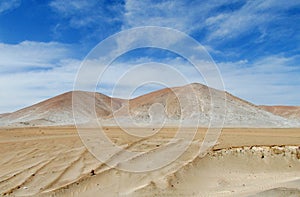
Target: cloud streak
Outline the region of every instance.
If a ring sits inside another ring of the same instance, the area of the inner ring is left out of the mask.
[[[48,43],[30,42],[26,41],[15,45],[7,44],[0,44],[1,51],[0,56],[1,61],[0,64],[1,68],[0,79],[0,96],[1,100],[0,107],[0,113],[9,112],[28,106],[45,99],[64,92],[72,90],[74,79],[78,68],[81,61],[71,58],[70,54],[73,53],[67,45],[56,43]]]
[[[52,68],[53,66],[57,65],[61,59],[70,58],[73,53],[70,45],[53,42],[46,43],[40,42],[25,41],[18,44],[8,44],[0,43],[0,52],[1,50],[0,57],[1,61],[0,64],[2,73],[9,72],[17,72],[29,70],[42,69]]]
[[[207,18],[205,22],[209,29],[211,33],[209,34],[208,39],[231,38],[236,37],[243,33],[247,33],[247,32],[252,30],[258,28],[261,34],[267,30],[268,24],[273,21],[279,20],[285,12],[291,8],[295,7],[300,5],[300,3],[296,1],[291,1],[285,2],[273,0],[263,0],[259,1],[248,1],[239,9],[235,11],[228,13],[220,13],[213,16]]]
[[[219,65],[227,91],[228,91],[240,97],[256,104],[279,105],[299,105],[300,92],[296,90],[300,89],[300,81],[299,77],[300,68],[298,63],[299,61],[299,56],[285,57],[281,55],[274,55],[265,57],[252,62],[245,61],[233,62],[220,62]]]
[[[14,9],[20,6],[21,4],[21,0],[2,0],[0,3],[0,14],[4,12],[6,12]]]
[[[56,34],[60,31],[70,27],[79,31],[83,34],[83,40],[90,38],[97,39],[97,40],[106,38],[103,36],[109,36],[111,32],[112,34],[120,30],[119,26],[121,25],[123,16],[123,4],[119,2],[120,3],[110,1],[86,0],[78,0],[68,1],[52,0],[49,5],[53,11],[55,11],[58,15],[59,23],[55,26],[54,31]]]

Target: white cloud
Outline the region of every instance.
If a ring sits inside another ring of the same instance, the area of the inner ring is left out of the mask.
[[[39,71],[25,72],[12,74],[1,75],[0,80],[0,95],[1,99],[0,108],[0,113],[11,112],[28,106],[62,93],[72,90],[74,78],[77,70],[78,62],[71,61],[62,67],[46,71]]]
[[[102,1],[94,0],[78,0],[68,1],[54,0],[50,3],[50,7],[58,13],[65,18],[69,20],[70,25],[75,28],[80,28],[84,27],[95,26],[102,27],[102,23],[111,23],[122,20],[120,18],[122,12],[122,5],[120,4],[112,5],[114,4],[106,4]],[[108,12],[114,13],[109,15]]]
[[[201,71],[205,80],[212,87],[223,89],[223,84],[219,77],[217,79],[218,70],[216,70],[210,57],[207,53],[197,42],[183,34],[165,28],[145,27],[124,32],[101,43],[94,50],[87,59],[85,66],[82,71],[83,75],[80,75],[78,79],[78,89],[84,89],[88,91],[94,91],[94,89],[98,75],[104,70],[104,66],[108,64],[117,57],[131,50],[142,47],[153,47],[170,51],[189,60],[193,63],[202,65],[198,67]],[[143,70],[137,70],[132,74],[131,72],[134,65],[142,63],[140,58],[137,62],[123,62],[119,63],[115,66],[109,67],[102,79],[103,84],[107,86],[112,87],[119,79],[124,74],[130,74],[131,77],[122,82],[122,91],[130,89],[134,86],[140,85],[142,79],[149,79],[150,75],[153,81],[159,81],[168,77],[168,71],[153,65],[153,63],[143,67]],[[191,65],[187,66],[187,62],[183,62],[181,58],[173,59],[164,58],[163,60],[153,57],[153,61],[157,61],[161,63],[165,63],[176,69],[188,79],[185,84],[193,82],[203,82],[201,74]],[[182,81],[177,81],[180,79],[169,77],[170,86],[174,86],[179,85],[183,85]],[[144,59],[146,63],[152,61]],[[105,91],[105,93],[112,94],[108,91]]]
[[[218,64],[225,87],[227,91],[237,96],[256,104],[284,104],[299,105],[300,91],[295,91],[300,88],[300,80],[298,76],[300,71],[297,61],[298,56],[290,57],[285,57],[281,55],[274,55],[265,57],[254,61],[243,60],[236,62],[219,62]],[[159,62],[171,66],[168,68],[151,63],[156,59],[146,58],[142,58],[129,62],[115,62],[106,70],[100,80],[100,91],[108,95],[112,95],[112,87],[118,85],[118,92],[114,92],[114,96],[126,98],[133,88],[136,88],[143,84],[141,81],[156,82],[164,82],[166,79],[168,86],[177,86],[195,82],[205,83],[203,76],[189,63],[181,58],[159,60]],[[164,86],[148,86],[141,89],[132,96],[136,96],[162,87]],[[176,70],[186,78],[182,81],[174,75]],[[136,69],[134,65],[139,65],[144,63],[148,63],[143,65],[143,69]],[[86,78],[92,74],[86,73]],[[88,84],[95,88],[95,84]],[[101,66],[101,62],[95,65]],[[94,72],[91,68],[89,71]]]
[[[239,9],[233,12],[227,13],[220,13],[216,15],[208,17],[205,22],[207,26],[210,30],[210,35],[209,33],[208,39],[218,39],[231,38],[236,37],[248,31],[255,30],[259,30],[263,36],[267,27],[270,22],[274,22],[280,18],[282,13],[291,8],[297,5],[299,6],[300,2],[294,1],[289,1],[265,0],[259,0],[257,1],[248,1]]]
[[[94,91],[97,85],[101,92],[108,95],[112,95],[116,97],[127,98],[132,89],[137,88],[145,83],[151,82],[152,83],[162,83],[167,85],[170,87],[182,85],[198,81],[204,82],[200,73],[190,64],[185,60],[179,57],[174,59],[165,59],[158,61],[151,58],[140,58],[129,61],[116,61],[106,68],[102,60],[88,60],[82,64],[83,67],[77,80],[76,90],[77,89],[89,91]],[[147,88],[140,89],[139,93],[133,96],[136,96],[155,89],[147,87]],[[117,92],[111,93],[115,85],[119,88]]]
[[[269,33],[264,31],[269,22],[278,18],[281,12],[300,4],[299,1],[283,1],[272,0],[246,1],[239,7],[229,13],[215,10],[229,2],[216,0],[206,1],[164,1],[156,3],[152,1],[126,0],[124,13],[122,4],[111,5],[107,7],[101,2],[94,0],[89,1],[85,0],[65,1],[54,0],[49,4],[58,14],[68,20],[71,26],[79,29],[85,27],[95,26],[101,30],[101,23],[123,22],[123,29],[140,26],[149,25],[172,27],[190,34],[205,29],[209,31],[206,38],[213,40],[223,38],[236,37],[253,29],[258,29],[264,34]],[[72,46],[55,42],[45,43],[26,41],[14,45],[0,43],[1,72],[0,77],[0,113],[19,109],[45,99],[72,89],[77,70],[81,61],[76,59],[72,59]],[[300,93],[298,93],[300,83],[298,76],[300,71],[295,62],[296,57],[286,57],[278,55],[273,55],[252,61],[244,60],[236,62],[220,62],[219,65],[227,90],[242,98],[258,104],[299,104]],[[154,82],[164,76],[174,85],[184,85],[164,74],[165,69],[149,65],[129,76],[131,80],[122,81],[122,92],[118,94],[123,95],[135,85],[137,80],[152,77]],[[152,61],[153,60],[145,58],[130,62],[120,62],[109,68],[106,74],[102,79],[102,84],[106,86],[102,91],[107,94],[111,94],[110,89],[122,75],[131,69],[134,65]],[[192,66],[179,59],[166,59],[161,63],[167,63],[188,77],[188,82],[203,82],[203,79]],[[137,36],[132,34],[117,40],[118,51],[112,51],[116,54],[132,44],[132,40]],[[0,1],[0,13],[17,7],[21,1]],[[147,35],[161,44],[170,44],[181,39],[167,35],[165,39],[155,40],[157,34]],[[93,75],[95,70],[90,70],[86,74],[86,85],[90,86],[89,76]],[[222,54],[222,52],[215,49],[208,44],[207,49],[215,54]],[[229,3],[241,2],[235,0]],[[57,24],[58,31],[61,24]],[[109,15],[108,10],[114,13]]]
[[[0,44],[0,51],[1,49],[0,57],[1,61],[0,64],[1,68],[0,79],[0,96],[1,100],[0,107],[0,113],[9,112],[17,110],[58,94],[61,93],[72,90],[74,78],[80,63],[80,61],[75,59],[71,59],[70,54],[72,54],[68,45],[57,43],[48,43],[30,42],[26,41],[16,45],[4,44]]]
[[[57,0],[50,3],[50,6],[64,17],[69,18],[70,18],[70,22],[71,26],[76,27],[80,27],[88,25],[93,22],[94,22],[92,16],[87,14],[84,14],[93,8],[97,2],[95,1],[77,1],[79,0],[71,1],[61,1]]]
[[[0,43],[0,52],[1,50],[0,57],[1,60],[0,64],[2,73],[7,72],[14,72],[18,71],[23,70],[53,67],[58,62],[62,59],[70,57],[72,53],[71,54],[70,46],[68,45],[52,42],[46,43],[27,41],[25,41],[18,44],[12,45],[14,44],[8,44]]]
[[[210,1],[192,2],[188,2],[183,0],[175,1],[163,1],[158,3],[154,3],[150,0],[143,1],[133,0],[127,0],[125,5],[124,28],[140,26],[162,26],[174,28],[184,32],[189,33],[197,29],[205,27],[203,22],[213,8],[225,4],[221,1],[214,0]]]
[[[300,83],[299,75],[300,69],[296,60],[297,56],[287,58],[280,55],[275,55],[262,58],[253,62],[242,61],[238,62],[219,63],[219,65],[227,91],[256,104],[265,104],[276,105],[280,104],[287,105],[299,105],[300,91],[299,93]]]
[[[206,38],[209,40],[216,39],[220,40],[236,37],[251,30],[259,30],[263,34],[268,23],[272,21],[275,21],[280,18],[282,13],[295,6],[300,5],[300,1],[285,1],[269,0],[247,1],[219,1],[215,0],[207,1],[191,1],[189,2],[181,0],[175,1],[163,1],[158,3],[154,3],[150,0],[141,1],[137,0],[127,0],[125,5],[124,28],[148,25],[162,26],[171,27],[187,33],[192,33],[195,31],[208,30]],[[229,6],[232,4],[233,11],[228,12],[222,10],[216,11],[223,6]],[[240,6],[235,7],[234,3],[239,3]]]
[[[21,4],[21,0],[1,0],[0,5],[0,14],[6,11],[12,10],[20,6]]]
[[[0,113],[13,111],[33,104],[40,101],[73,89],[73,83],[80,65],[81,61],[67,56],[70,54],[69,48],[62,44],[58,43],[47,43],[26,42],[16,45],[1,44],[4,56],[5,60],[1,62],[1,71],[3,67],[7,71],[0,73]],[[295,90],[299,89],[300,80],[298,76],[299,68],[296,62],[297,56],[291,57],[285,57],[281,55],[274,55],[259,59],[253,62],[245,60],[237,62],[222,62],[218,63],[227,90],[237,96],[258,104],[299,104],[300,92]],[[120,96],[125,95],[135,87],[139,80],[160,81],[163,79],[168,81],[168,85],[173,86],[183,85],[185,82],[176,78],[163,67],[156,66],[151,63],[133,72],[132,69],[135,65],[152,62],[154,59],[144,57],[130,62],[115,61],[109,68],[102,77],[100,82],[101,92],[107,94],[111,95],[111,89],[125,73],[130,73],[124,78],[116,95]],[[193,66],[181,58],[171,58],[162,60],[159,62],[169,65],[187,78],[186,83],[197,82],[205,83],[203,77],[197,72]],[[137,92],[134,96],[157,89],[159,86],[148,86]],[[85,78],[87,85],[91,85],[95,88],[95,84],[89,84],[91,76],[95,73],[94,69],[87,71]],[[101,61],[94,65],[101,67]],[[26,69],[30,64],[32,69]],[[3,63],[6,62],[7,66]]]

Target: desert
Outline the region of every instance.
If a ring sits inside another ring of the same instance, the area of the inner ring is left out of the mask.
[[[112,168],[100,162],[88,151],[81,141],[75,127],[31,127],[27,128],[1,128],[1,171],[0,190],[2,195],[7,196],[300,196],[300,140],[299,129],[261,129],[229,128],[223,129],[217,145],[203,157],[197,156],[197,147],[205,134],[206,128],[199,129],[196,136],[188,150],[174,162],[156,171],[132,173]],[[160,156],[160,152],[156,148],[161,147],[169,149],[163,145],[177,132],[175,128],[165,128],[154,136],[144,139],[135,138],[125,133],[119,127],[108,127],[104,129],[110,138],[118,145],[127,144],[126,149],[134,151],[146,151],[151,156],[146,159],[142,158],[137,162],[140,166]],[[113,156],[114,160],[118,161],[118,157],[122,157],[122,152]]]
[[[277,0],[115,0],[0,0],[0,196],[9,197],[300,197],[300,5],[300,0],[281,1]]]
[[[198,125],[194,125],[195,119],[187,113],[183,113],[186,105],[179,107],[175,99],[188,93],[190,86],[195,91],[202,109],[209,105],[209,88],[201,84],[193,84],[185,86],[163,89],[129,100],[113,98],[97,93],[85,92],[71,92],[57,96],[32,106],[2,116],[0,120],[2,124],[0,135],[1,156],[0,187],[1,194],[5,196],[300,196],[300,130],[295,119],[265,111],[260,107],[238,98],[228,93],[226,98],[228,103],[224,126],[220,130],[216,143],[206,147],[205,152],[200,151],[209,130],[214,128],[206,127],[209,109],[198,111],[202,115]],[[151,106],[158,103],[175,110],[165,111],[166,124],[161,127],[157,127],[156,123],[136,125],[122,124],[118,126],[114,120],[120,118],[129,121],[130,118],[144,123],[148,121]],[[90,100],[95,100],[96,117],[101,124],[97,127],[88,121],[75,124],[72,115],[74,104],[72,97],[76,97],[84,107],[79,108],[80,118],[91,113],[86,106]],[[104,160],[98,159],[97,154],[106,154],[112,148],[103,143],[95,146],[101,150],[96,154],[88,144],[88,140],[101,141],[102,137],[97,136],[98,131],[102,132],[114,145],[121,148],[111,154]],[[173,124],[179,121],[178,114],[178,107],[189,121],[190,126]],[[174,159],[162,166],[152,169],[151,167],[173,157]],[[137,154],[129,157],[127,150]],[[221,91],[212,90],[217,96]],[[217,97],[220,104],[223,97]],[[183,152],[186,143],[188,146]]]

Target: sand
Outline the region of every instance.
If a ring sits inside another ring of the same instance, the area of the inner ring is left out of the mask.
[[[300,129],[254,129],[230,128],[224,129],[216,146],[203,157],[199,157],[197,153],[206,129],[199,129],[189,149],[175,161],[164,167],[154,171],[137,173],[124,171],[110,167],[97,160],[85,147],[79,137],[75,127],[33,127],[31,128],[1,128],[0,133],[0,194],[8,196],[300,196]],[[133,162],[140,167],[162,159],[162,151],[174,150],[170,154],[174,153],[180,149],[180,142],[176,142],[171,147],[165,144],[176,135],[177,128],[165,128],[155,135],[144,138],[133,137],[125,133],[118,127],[106,127],[105,132],[112,141],[127,150],[145,152],[141,156],[129,159],[127,163],[117,162],[126,155],[122,152],[113,155],[109,160],[117,167],[123,167]],[[145,129],[133,129],[137,132],[145,132]]]

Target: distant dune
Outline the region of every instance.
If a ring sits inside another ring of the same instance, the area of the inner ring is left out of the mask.
[[[167,88],[143,95],[133,99],[127,100],[114,98],[98,93],[78,91],[70,92],[65,93],[29,107],[19,110],[10,114],[5,114],[0,117],[0,125],[5,126],[35,126],[74,125],[72,106],[72,97],[76,96],[76,101],[75,105],[79,116],[80,123],[84,123],[90,121],[91,114],[94,114],[94,109],[90,109],[89,105],[91,101],[95,101],[95,110],[98,119],[109,121],[116,119],[129,123],[131,118],[138,122],[146,123],[154,119],[160,120],[166,117],[166,122],[172,124],[176,124],[181,118],[190,121],[191,126],[199,121],[199,126],[207,127],[212,117],[221,122],[226,110],[226,118],[224,126],[229,127],[296,127],[300,125],[299,116],[300,107],[278,107],[258,106],[227,93],[196,83],[180,87]],[[151,115],[151,107],[155,104],[161,106],[163,110],[154,111]],[[215,98],[213,104],[211,95]]]

